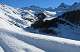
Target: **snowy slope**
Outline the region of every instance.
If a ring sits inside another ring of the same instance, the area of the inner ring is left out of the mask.
[[[24,33],[20,33],[16,32],[18,33],[9,31],[8,30],[0,29],[0,37],[1,41],[0,39],[0,45],[2,48],[0,49],[2,49],[6,52],[37,52],[35,51],[40,52],[77,52],[75,51],[80,52],[80,43],[79,45],[80,41],[71,40],[57,37],[52,36],[54,37],[37,34],[29,33],[30,32],[25,32],[25,35]]]
[[[0,52],[80,52],[80,41],[74,40],[63,38],[52,36],[45,35],[41,34],[37,34],[29,32],[24,31],[23,28],[24,28],[31,25],[29,24],[31,23],[33,23],[28,20],[24,20],[19,12],[22,12],[22,11],[19,11],[16,9],[12,7],[2,4],[0,4]],[[45,11],[46,12],[42,12],[48,17],[44,20],[49,20],[50,18],[50,20],[55,18],[55,16],[53,16],[57,13],[53,12]],[[32,14],[34,14],[34,11],[30,10],[25,10],[27,11],[23,11],[24,12],[27,12],[27,15],[23,15],[26,16],[28,18],[30,18],[34,20],[36,19],[32,17],[36,17]],[[51,17],[52,15],[52,19]]]

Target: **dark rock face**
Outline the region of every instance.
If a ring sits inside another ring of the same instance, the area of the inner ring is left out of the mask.
[[[49,34],[56,34],[56,33],[53,29],[49,29],[49,28],[55,26],[53,27],[57,27],[57,19],[55,19],[43,21],[44,18],[46,18],[46,15],[44,13],[35,14],[37,15],[35,16],[39,18],[38,19],[35,23],[30,26],[35,29],[39,29],[40,32],[43,32]]]
[[[34,28],[34,29],[40,29],[40,31],[48,34],[57,34],[56,31],[54,29],[50,29],[52,26],[53,28],[57,28],[59,26],[59,24],[66,24],[66,25],[70,25],[71,26],[70,22],[71,23],[75,25],[80,25],[80,10],[71,11],[67,12],[57,17],[58,18],[52,19],[52,20],[46,20],[46,21],[43,21],[44,18],[46,18],[46,15],[44,15],[44,13],[40,13],[36,15],[38,17],[38,20],[34,24],[31,25],[32,28]],[[65,20],[62,20],[60,18],[65,19]],[[69,21],[70,23],[66,22]],[[66,21],[65,20],[66,20]]]
[[[53,27],[51,26],[57,27],[57,23],[58,19],[57,18],[50,20],[43,21],[44,18],[45,20],[46,16],[44,13],[38,13],[40,14],[35,14],[37,18],[38,16],[38,20],[33,24],[32,25],[33,28],[46,28]]]
[[[58,17],[62,17],[67,20],[76,25],[80,25],[80,10],[74,10],[76,11],[71,11],[67,12],[60,16]]]
[[[31,25],[35,28],[48,28],[52,26],[57,27],[57,23],[55,19],[54,20],[46,21],[45,22],[41,21],[37,21],[33,24]]]
[[[38,19],[38,20],[42,20],[42,22],[45,17],[46,19],[46,15],[43,13],[39,13],[34,15],[39,18]]]

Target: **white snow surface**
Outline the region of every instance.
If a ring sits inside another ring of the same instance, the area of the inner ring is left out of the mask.
[[[55,18],[56,12],[46,11],[44,11],[44,13],[47,17],[43,20],[45,21],[46,20],[50,20],[56,18],[56,16]]]
[[[1,9],[0,10],[0,14],[1,12],[0,17],[0,52],[80,52],[80,41],[67,39],[66,38],[62,38],[53,36],[49,36],[40,34],[37,34],[29,32],[24,31],[23,29],[18,27],[13,24],[12,24],[8,21],[10,18],[4,14],[6,12]],[[22,20],[22,19],[18,17],[19,18],[18,19]],[[6,8],[10,8],[12,7],[8,7]],[[13,16],[14,18],[14,15],[10,15]],[[16,15],[18,16],[18,14]],[[16,16],[15,18],[17,18]]]

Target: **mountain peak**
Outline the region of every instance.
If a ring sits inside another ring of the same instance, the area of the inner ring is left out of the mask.
[[[70,6],[64,3],[62,3],[57,7],[60,8],[65,8]]]
[[[38,6],[32,5],[28,7],[24,7],[21,9],[26,10],[31,10],[36,12],[40,12],[44,11],[44,9]]]
[[[47,9],[54,9],[52,7],[48,7]]]
[[[39,8],[41,7],[38,6],[32,5],[28,7],[23,7],[22,9],[26,10],[27,9]]]
[[[76,2],[71,6],[79,6],[80,4],[80,2]]]
[[[41,7],[34,5],[30,5],[32,6],[28,6],[31,7],[35,8],[39,8]]]

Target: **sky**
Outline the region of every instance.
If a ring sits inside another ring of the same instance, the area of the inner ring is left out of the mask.
[[[19,8],[23,7],[27,7],[33,5],[34,5],[44,8],[52,7],[53,8],[58,7],[56,6],[61,5],[59,4],[63,2],[69,5],[73,4],[75,2],[80,2],[80,0],[0,0],[0,3],[2,3],[15,7]]]

